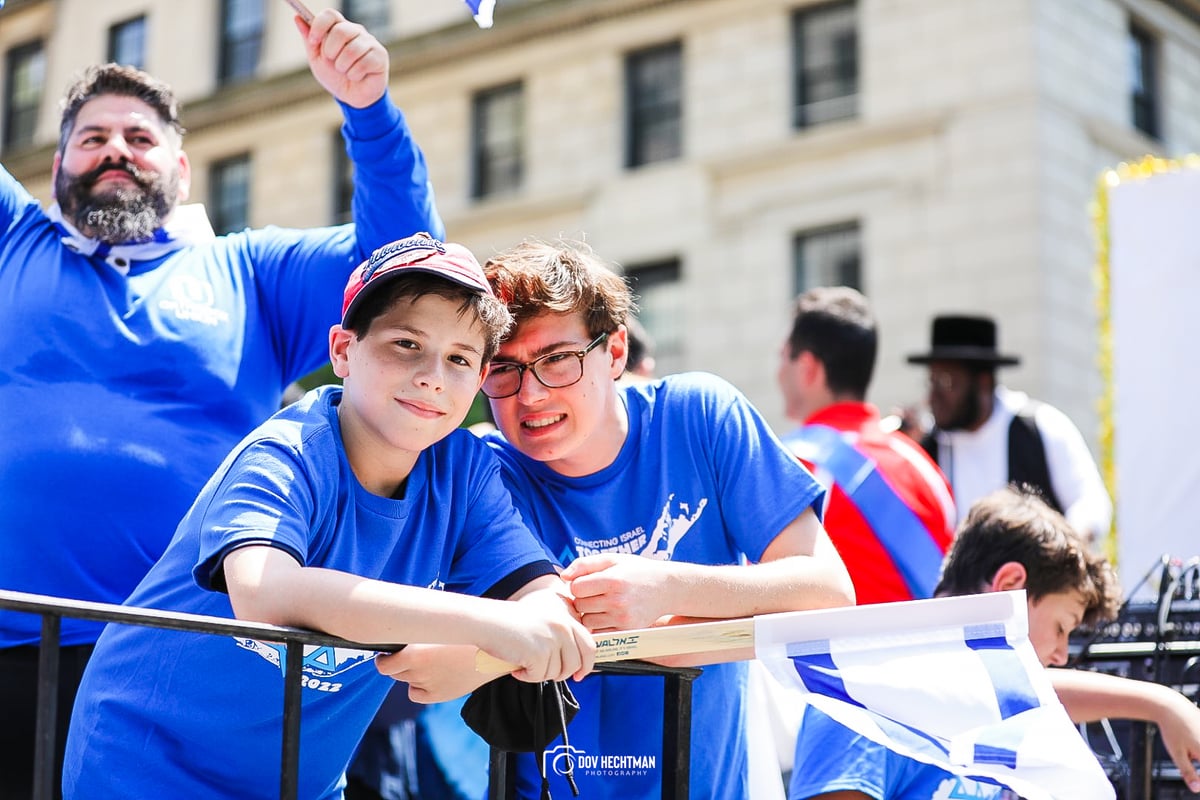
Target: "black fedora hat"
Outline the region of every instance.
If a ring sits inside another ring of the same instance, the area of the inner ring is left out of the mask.
[[[931,348],[928,353],[909,355],[907,361],[912,364],[927,364],[933,361],[959,361],[989,364],[995,366],[1007,366],[1019,364],[1021,360],[1015,356],[997,353],[997,325],[990,317],[958,315],[939,315],[932,321]]]

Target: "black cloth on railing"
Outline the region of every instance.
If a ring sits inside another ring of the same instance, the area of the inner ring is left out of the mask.
[[[503,751],[541,753],[560,734],[570,753],[567,726],[579,709],[578,702],[566,683],[550,681],[535,683],[520,681],[506,674],[476,689],[463,704],[461,715],[466,724],[490,745]],[[541,800],[550,800],[549,784],[543,759],[538,759],[542,781]],[[575,796],[580,795],[574,781],[573,763],[568,759],[565,765],[565,776]]]

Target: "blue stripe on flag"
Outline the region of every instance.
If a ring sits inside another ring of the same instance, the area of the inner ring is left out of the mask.
[[[976,764],[995,764],[1015,769],[1017,765],[1017,755],[1014,750],[980,744],[975,744],[973,758]]]
[[[829,640],[812,640],[787,644],[786,653],[806,689],[815,694],[836,699],[868,711],[878,726],[894,740],[903,741],[911,748],[922,751],[932,747],[943,760],[948,756],[949,752],[945,744],[935,737],[917,728],[875,712],[850,696],[832,656]]]
[[[839,671],[826,647],[824,652],[796,655],[790,655],[794,668],[807,689],[811,692],[836,699],[861,708],[866,707],[850,696],[840,676]]]
[[[969,625],[964,631],[966,645],[977,653],[981,663],[989,674],[1002,719],[1007,719],[1028,710],[1038,708],[1041,704],[1025,670],[1024,664],[1003,635],[972,636],[972,631]]]

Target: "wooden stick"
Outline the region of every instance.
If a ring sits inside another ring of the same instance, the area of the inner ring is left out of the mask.
[[[597,646],[596,662],[715,653],[736,650],[759,651],[764,646],[784,652],[786,642],[809,642],[851,635],[856,638],[889,636],[900,630],[914,631],[944,628],[948,626],[1004,624],[1015,615],[1020,617],[1022,636],[1027,632],[1024,621],[1026,599],[1023,591],[1005,591],[958,597],[929,599],[815,610],[770,613],[752,617],[689,623],[633,630],[592,634]],[[495,674],[513,671],[516,667],[479,651],[476,658],[476,670],[482,673]],[[755,657],[751,655],[733,655],[734,659]]]
[[[307,24],[311,24],[313,20],[314,16],[310,9],[300,0],[285,0],[302,20]]]
[[[596,663],[695,653],[704,653],[754,647],[754,618],[736,618],[732,619],[592,634],[596,645]],[[518,667],[480,651],[476,655],[476,672],[488,674],[510,673]]]

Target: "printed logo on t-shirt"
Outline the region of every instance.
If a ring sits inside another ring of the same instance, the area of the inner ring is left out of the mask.
[[[986,784],[962,777],[955,776],[943,780],[929,800],[1018,800],[1018,795],[1006,788],[990,784]]]
[[[377,652],[317,645],[304,645],[301,684],[306,688],[333,694],[341,690],[343,683],[334,679],[349,670],[371,661],[376,657]],[[287,648],[283,643],[266,642],[243,637],[233,637],[238,646],[257,654],[282,671]]]
[[[629,553],[660,560],[671,560],[678,544],[688,533],[700,517],[708,502],[707,498],[702,498],[695,504],[684,501],[677,501],[673,492],[668,497],[652,531],[648,534],[642,526],[613,537],[602,539],[585,539],[576,535],[574,542],[578,555],[583,556],[601,553]]]
[[[657,769],[657,759],[655,755],[605,754],[592,754],[570,745],[564,744],[543,751],[543,769],[546,774],[566,775],[572,771],[576,777],[605,778],[638,777],[644,776]]]
[[[213,287],[208,281],[189,275],[176,275],[171,277],[167,287],[170,297],[159,301],[159,308],[164,311],[173,313],[177,319],[197,322],[210,326],[228,323],[230,316],[228,312],[215,306],[215,299]]]

